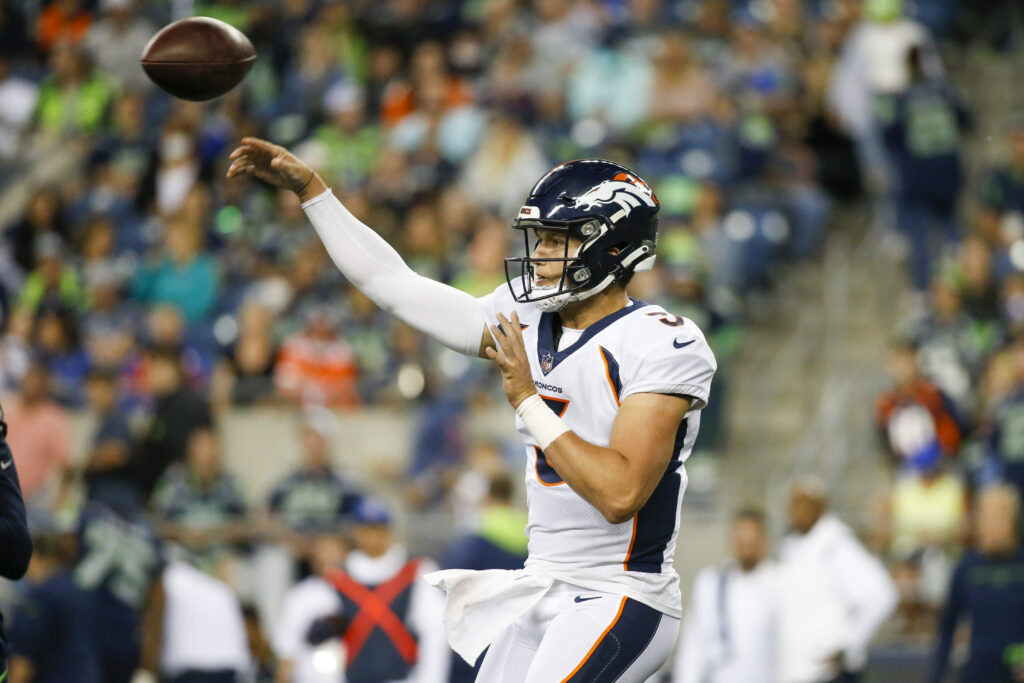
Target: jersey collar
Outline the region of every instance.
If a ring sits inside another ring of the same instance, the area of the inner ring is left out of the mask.
[[[649,303],[629,297],[629,304],[588,326],[574,343],[560,351],[555,350],[554,341],[554,326],[556,313],[548,312],[542,313],[538,326],[537,335],[537,342],[538,362],[545,377],[562,361],[584,345],[597,334],[618,320],[635,311],[650,305]]]

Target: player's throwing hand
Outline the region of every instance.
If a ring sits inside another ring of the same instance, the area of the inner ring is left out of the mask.
[[[510,404],[515,408],[524,400],[536,392],[532,377],[528,358],[520,327],[518,314],[513,310],[511,321],[502,314],[498,314],[499,325],[489,326],[493,337],[498,345],[498,349],[487,347],[485,351],[488,357],[496,363],[501,370],[503,387]]]
[[[317,189],[323,192],[322,181],[317,181],[315,172],[306,164],[283,147],[258,138],[248,137],[242,139],[240,146],[233,151],[229,157],[232,161],[226,174],[227,179],[242,175],[252,175],[276,187],[292,190],[301,196]]]

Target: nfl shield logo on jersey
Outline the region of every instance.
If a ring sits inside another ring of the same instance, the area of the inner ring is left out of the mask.
[[[554,362],[554,356],[550,353],[546,353],[541,359],[541,367],[542,371],[546,374],[552,370]]]

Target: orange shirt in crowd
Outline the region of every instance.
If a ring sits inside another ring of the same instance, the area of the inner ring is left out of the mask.
[[[333,407],[350,408],[359,406],[361,402],[358,390],[358,368],[353,350],[345,340],[340,338],[325,340],[302,335],[287,340],[280,350],[275,367],[275,383],[280,394],[286,397],[306,403],[322,403]]]
[[[960,428],[946,406],[939,390],[927,380],[918,379],[909,392],[894,388],[878,396],[875,407],[875,415],[879,425],[886,426],[892,414],[897,408],[910,402],[918,403],[926,409],[933,418],[937,439],[942,450],[947,455],[953,455],[958,451],[962,437]]]
[[[37,24],[36,31],[37,42],[41,50],[47,52],[57,43],[61,41],[76,43],[83,39],[90,28],[92,17],[89,12],[68,13],[61,3],[55,1],[40,13]]]

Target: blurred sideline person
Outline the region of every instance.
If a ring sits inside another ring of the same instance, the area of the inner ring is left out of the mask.
[[[7,443],[7,427],[2,406],[0,404],[0,576],[12,580],[18,580],[27,572],[32,552],[32,544],[27,524],[26,511],[11,450]],[[7,675],[8,643],[3,630],[3,618],[0,614],[0,681]]]
[[[347,555],[343,569],[328,569],[325,576],[341,599],[341,613],[317,620],[307,637],[314,646],[326,636],[341,635],[346,653],[345,678],[351,683],[432,683],[448,681],[451,652],[443,633],[443,598],[421,578],[436,568],[432,561],[422,558],[410,558],[407,551],[394,537],[389,510],[382,501],[369,497],[361,500],[354,517],[353,540],[355,548]]]
[[[795,481],[790,490],[788,509],[791,531],[782,542],[780,556],[781,602],[780,623],[780,680],[784,683],[855,682],[866,665],[868,646],[876,631],[894,610],[898,601],[897,589],[883,565],[866,550],[849,527],[832,515],[827,514],[826,490],[823,482],[812,476]]]
[[[325,534],[313,539],[310,560],[312,574],[290,588],[286,594],[272,635],[272,644],[277,662],[276,683],[338,683],[344,679],[340,664],[344,657],[343,647],[336,636],[326,638],[315,646],[309,642],[308,637],[315,622],[319,619],[341,614],[342,602],[336,590],[324,577],[327,571],[343,567],[347,548],[339,535]]]
[[[481,570],[490,569],[522,569],[527,553],[527,540],[524,532],[527,522],[526,515],[514,502],[514,486],[511,476],[503,471],[493,474],[488,484],[488,492],[481,509],[478,527],[475,532],[466,535],[452,543],[446,550],[441,563],[446,570],[455,568]]]
[[[734,518],[731,531],[733,561],[720,566],[707,567],[698,574],[693,585],[689,613],[684,622],[682,640],[676,659],[672,683],[776,683],[778,679],[778,568],[775,562],[767,558],[768,546],[763,513],[756,510],[741,510]]]
[[[412,328],[465,355],[489,358],[500,368],[506,398],[515,411],[524,446],[529,524],[528,558],[524,570],[445,570],[428,579],[447,593],[445,628],[454,650],[471,663],[490,645],[478,678],[488,681],[592,680],[597,676],[642,681],[658,671],[671,655],[682,613],[679,580],[673,566],[681,500],[687,479],[683,464],[692,450],[717,364],[701,330],[691,321],[626,295],[634,273],[653,269],[659,204],[650,186],[626,167],[597,158],[558,164],[535,183],[513,224],[523,240],[525,256],[505,260],[507,285],[480,299],[414,272],[385,240],[353,216],[308,165],[278,145],[247,136],[232,153],[227,178],[249,175],[295,192],[336,266],[355,288]]]
[[[78,683],[104,683],[96,633],[97,616],[91,595],[75,584],[67,554],[67,545],[57,532],[48,532],[34,536],[34,552],[26,577],[23,594],[14,613],[11,634],[10,683],[63,683],[67,681]]]
[[[150,526],[134,491],[115,489],[108,492],[104,500],[94,500],[85,507],[78,522],[77,539],[78,554],[74,569],[75,583],[91,595],[101,627],[97,631],[104,683],[129,683],[138,669],[153,675],[159,668],[164,618],[164,593],[161,574],[164,563],[164,545]]]
[[[1020,540],[1021,499],[1014,486],[1002,484],[989,487],[982,491],[977,500],[975,527],[976,548],[965,554],[956,568],[949,589],[948,600],[940,623],[930,683],[941,683],[945,678],[956,629],[963,619],[970,623],[970,639],[967,658],[958,680],[967,683],[984,681],[988,683],[1019,683],[1024,680],[1024,552]]]
[[[161,578],[165,598],[160,667],[163,681],[167,683],[237,683],[250,671],[252,664],[247,639],[247,633],[240,603],[230,587],[187,563],[178,561],[167,564]]]

